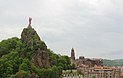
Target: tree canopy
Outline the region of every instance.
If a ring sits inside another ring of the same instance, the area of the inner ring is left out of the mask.
[[[62,70],[66,70],[71,68],[72,64],[71,66],[70,58],[67,56],[63,56],[56,54],[52,51],[48,49],[47,51],[49,56],[50,67],[44,68],[40,68],[31,63],[31,61],[30,60],[33,54],[30,52],[34,52],[33,50],[29,50],[26,46],[26,45],[22,43],[21,39],[20,39],[16,37],[12,37],[14,38],[10,38],[6,40],[1,41],[0,44],[0,78],[19,78],[17,77],[22,78],[28,78],[30,77],[39,78],[37,77],[42,78],[60,78],[62,74]]]

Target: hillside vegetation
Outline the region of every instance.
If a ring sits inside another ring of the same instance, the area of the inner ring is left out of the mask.
[[[20,39],[16,37],[11,38],[6,40],[2,40],[0,43],[0,78],[60,78],[62,75],[62,70],[66,70],[72,68],[72,66],[70,60],[68,56],[63,56],[56,54],[52,51],[49,49],[47,49],[47,47],[44,41],[42,41],[36,32],[33,28],[25,28],[22,33],[21,35],[21,39]]]

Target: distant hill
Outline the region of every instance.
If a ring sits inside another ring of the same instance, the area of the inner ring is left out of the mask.
[[[123,59],[119,59],[113,60],[103,59],[103,64],[106,66],[123,66]]]

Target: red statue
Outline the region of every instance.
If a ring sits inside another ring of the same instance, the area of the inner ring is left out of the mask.
[[[31,25],[32,18],[30,16],[29,19],[29,23],[28,28],[32,28]]]

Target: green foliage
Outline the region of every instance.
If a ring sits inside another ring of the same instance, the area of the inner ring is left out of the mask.
[[[10,53],[12,51],[16,51],[14,50],[19,49],[22,44],[20,39],[19,39],[15,37],[13,37],[13,38],[1,41],[0,44],[0,56],[1,58],[3,54],[4,55]]]
[[[8,54],[1,57],[0,60],[0,78],[5,78],[10,76],[11,75],[16,73],[17,71],[18,73],[19,67],[20,63],[21,65],[21,60],[23,59],[19,58],[19,57],[17,52],[12,52]]]
[[[58,60],[58,66],[62,66],[64,70],[66,70],[70,69],[71,64],[70,59],[68,56],[61,56]]]
[[[54,65],[58,67],[59,66],[64,70],[71,69],[71,62],[69,57],[68,56],[64,56],[58,55],[54,53],[52,52],[54,51],[48,50],[49,55],[49,59],[51,66],[55,66]]]
[[[49,57],[49,61],[51,66],[56,65],[57,65],[58,61],[58,59],[61,57],[56,54],[52,52],[54,51],[48,50]]]
[[[75,64],[73,62],[71,65],[71,69],[75,69]]]
[[[0,78],[30,78],[33,72],[34,77],[45,78],[60,78],[62,74],[62,70],[64,69],[65,70],[72,68],[70,67],[75,65],[71,65],[71,64],[70,60],[68,56],[63,56],[55,54],[53,51],[49,50],[47,50],[47,51],[49,55],[49,62],[51,63],[49,63],[51,67],[45,68],[39,68],[32,64],[31,61],[32,58],[35,52],[35,50],[36,50],[40,47],[42,49],[47,49],[43,47],[46,47],[46,44],[43,42],[39,43],[41,42],[35,41],[37,40],[36,38],[33,44],[33,47],[32,45],[30,46],[23,42],[19,39],[15,37],[14,37],[6,40],[1,41],[0,44]],[[34,37],[37,38],[37,36]]]
[[[96,76],[92,76],[92,78],[96,78]]]
[[[29,71],[31,67],[30,61],[28,59],[24,59],[21,65],[20,66],[19,70],[20,68],[20,70]]]
[[[29,73],[23,70],[20,70],[20,71],[15,74],[16,75],[11,75],[10,78],[29,78],[30,77]]]
[[[36,73],[37,73],[39,77],[44,78],[60,78],[62,73],[62,69],[59,67],[54,66],[50,68],[44,69],[45,68],[40,69],[36,67],[33,65],[32,68],[35,74]]]

